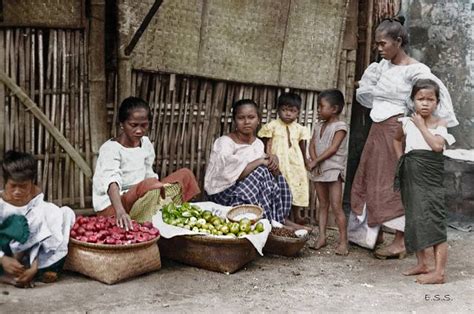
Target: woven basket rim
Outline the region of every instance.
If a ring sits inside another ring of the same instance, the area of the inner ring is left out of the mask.
[[[251,204],[241,204],[243,205],[238,205],[233,207],[228,211],[226,215],[227,219],[233,222],[239,222],[232,217],[233,212],[237,212],[239,209],[244,208],[252,208],[258,210],[259,213],[254,213],[258,216],[254,219],[251,219],[252,223],[254,223],[262,218],[264,210],[259,206]]]
[[[130,244],[115,245],[109,244],[101,244],[91,243],[79,241],[71,237],[70,238],[70,243],[73,243],[74,245],[91,248],[95,249],[114,250],[112,251],[123,250],[135,249],[137,248],[150,246],[155,243],[160,239],[160,235],[157,236],[157,237],[153,239],[146,242]]]
[[[228,237],[228,238],[213,236],[215,235],[188,235],[184,236],[184,237],[191,240],[196,242],[213,243],[237,244],[242,244],[248,242],[248,240],[244,238],[236,238]]]
[[[271,233],[269,234],[269,238],[272,238],[277,241],[282,242],[295,244],[298,243],[307,242],[309,238],[308,234],[304,237],[299,237],[293,238],[275,235]]]

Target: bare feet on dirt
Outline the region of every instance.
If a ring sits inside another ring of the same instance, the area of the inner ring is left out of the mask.
[[[443,284],[445,281],[445,276],[442,274],[434,272],[431,272],[427,274],[423,274],[419,275],[416,279],[416,283],[417,282],[421,284]]]
[[[402,272],[403,275],[408,276],[418,275],[422,274],[426,274],[430,272],[429,267],[425,264],[419,265],[417,264],[416,266],[406,270],[407,271]]]
[[[312,245],[310,247],[311,249],[318,250],[327,245],[326,238],[324,237],[318,237],[317,241]]]
[[[335,254],[338,255],[347,256],[349,253],[348,247],[348,243],[346,242],[342,242],[344,243],[339,243],[335,250]]]

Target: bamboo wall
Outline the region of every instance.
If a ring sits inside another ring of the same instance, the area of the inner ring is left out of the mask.
[[[88,45],[84,30],[69,30],[26,28],[1,28],[0,33],[0,70],[4,71],[24,90],[90,165],[92,164],[91,143],[91,132],[89,124],[90,105],[88,98],[88,84],[87,49]],[[4,86],[0,84],[0,139],[2,153],[10,149],[32,152],[38,162],[38,181],[47,199],[59,205],[65,204],[83,208],[91,206],[91,181],[85,180],[83,174],[70,158],[59,146],[45,129],[23,106]]]

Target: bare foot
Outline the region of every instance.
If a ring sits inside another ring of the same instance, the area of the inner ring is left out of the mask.
[[[296,230],[300,229],[304,229],[308,231],[308,233],[311,233],[313,230],[313,228],[301,225],[298,224],[289,220],[286,220],[284,225],[285,225]]]
[[[335,250],[335,254],[338,255],[347,256],[349,253],[348,246],[347,242],[343,242],[345,243],[339,243]]]
[[[416,283],[417,282],[421,284],[443,284],[445,281],[445,276],[442,274],[434,272],[431,272],[427,274],[423,274],[419,275],[416,279]]]
[[[57,281],[58,279],[58,274],[57,272],[47,271],[42,275],[41,282],[46,283],[52,283]]]
[[[384,237],[383,232],[379,232],[377,237],[376,244],[383,244],[384,242]]]
[[[422,265],[417,264],[416,266],[406,270],[407,271],[402,272],[403,275],[407,276],[411,276],[415,275],[426,274],[430,272],[429,268],[426,264],[422,264]]]
[[[309,247],[312,249],[317,250],[318,250],[327,245],[325,237],[318,237],[318,238],[315,244]]]

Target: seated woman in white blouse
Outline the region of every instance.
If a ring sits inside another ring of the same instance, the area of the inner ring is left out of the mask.
[[[160,189],[167,183],[180,183],[184,201],[188,200],[201,192],[192,172],[188,169],[180,169],[159,181],[158,176],[152,168],[155,157],[154,147],[146,135],[151,117],[150,107],[144,100],[134,97],[130,97],[121,102],[118,117],[122,131],[118,137],[109,140],[102,145],[100,149],[93,179],[93,206],[98,215],[107,216],[116,216],[118,225],[126,229],[131,228],[131,221],[129,213],[136,201],[150,191]]]
[[[287,219],[291,208],[292,196],[290,189],[285,179],[281,174],[276,156],[265,154],[263,142],[255,136],[260,119],[256,103],[249,99],[242,99],[233,104],[232,109],[234,131],[217,139],[214,143],[205,175],[204,187],[211,201],[227,206],[246,204],[258,205],[264,209],[264,216],[271,221],[273,220],[286,225],[289,229],[303,229],[311,230],[310,228],[296,224]]]

